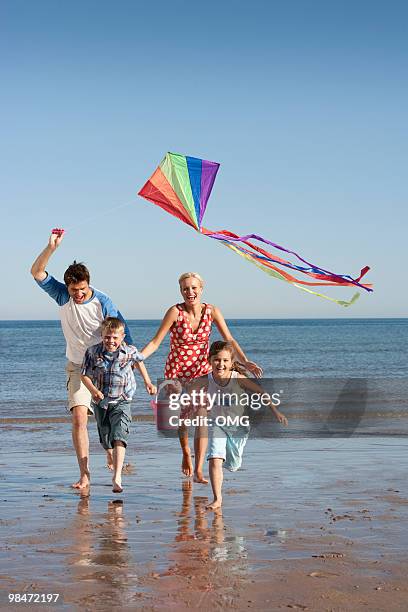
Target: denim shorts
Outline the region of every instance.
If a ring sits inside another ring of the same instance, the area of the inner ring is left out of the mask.
[[[249,428],[221,427],[214,424],[209,430],[209,443],[207,459],[222,458],[224,461],[223,467],[232,472],[236,471],[240,468],[242,463],[243,451],[249,435]]]
[[[114,448],[114,440],[123,442],[126,448],[130,429],[131,420],[132,420],[130,407],[131,401],[122,399],[116,400],[110,400],[107,398],[97,403],[92,403],[97,424],[99,437],[100,442],[105,450]]]

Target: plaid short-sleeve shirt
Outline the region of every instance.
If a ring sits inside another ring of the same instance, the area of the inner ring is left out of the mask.
[[[106,398],[131,400],[136,390],[136,383],[133,372],[132,365],[137,362],[143,361],[144,357],[136,348],[135,346],[122,343],[118,350],[113,353],[109,352],[104,349],[102,342],[87,349],[82,366],[82,374],[89,377],[98,390],[100,390]]]

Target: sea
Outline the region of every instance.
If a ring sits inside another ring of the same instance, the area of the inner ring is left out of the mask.
[[[360,319],[237,319],[228,321],[229,328],[249,358],[259,364],[264,370],[264,378],[260,382],[267,391],[280,394],[280,410],[289,417],[290,425],[283,433],[278,426],[266,426],[268,420],[256,419],[255,435],[264,436],[268,427],[273,435],[309,436],[408,435],[408,369],[407,364],[408,318]],[[0,419],[52,419],[66,415],[65,344],[59,320],[46,321],[0,321]],[[129,320],[128,324],[135,343],[140,349],[153,337],[160,323],[158,320]],[[157,352],[145,362],[152,380],[160,379],[169,347],[168,336]],[[151,399],[144,390],[143,382],[139,379],[132,412],[142,417],[152,415]],[[221,339],[215,329],[210,340]]]

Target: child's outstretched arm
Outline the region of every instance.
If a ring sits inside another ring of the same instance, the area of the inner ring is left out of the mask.
[[[83,374],[81,374],[81,379],[83,383],[89,391],[91,393],[93,400],[97,403],[105,398],[102,392],[95,387],[91,379],[87,376]]]
[[[154,395],[157,393],[157,389],[155,385],[152,383],[149,375],[147,371],[146,367],[143,362],[135,362],[135,366],[139,371],[143,379],[145,386],[146,390],[150,395]]]
[[[280,423],[286,426],[288,425],[288,420],[286,416],[281,413],[273,403],[271,398],[269,394],[259,385],[251,379],[239,374],[238,377],[238,381],[241,387],[249,391],[255,392],[259,394],[263,394],[264,396],[268,396],[267,404],[278,421]]]

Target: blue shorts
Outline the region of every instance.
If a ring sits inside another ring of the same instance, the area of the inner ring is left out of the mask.
[[[126,448],[130,429],[131,419],[131,411],[130,409],[131,401],[125,400],[110,400],[108,398],[96,404],[92,405],[97,423],[99,438],[100,442],[105,450],[113,449],[115,440],[123,442]]]
[[[207,459],[221,458],[224,462],[223,467],[234,473],[241,467],[242,461],[243,451],[249,435],[249,428],[240,427],[236,428],[230,427],[221,427],[217,425],[213,425],[209,430],[209,445]]]

